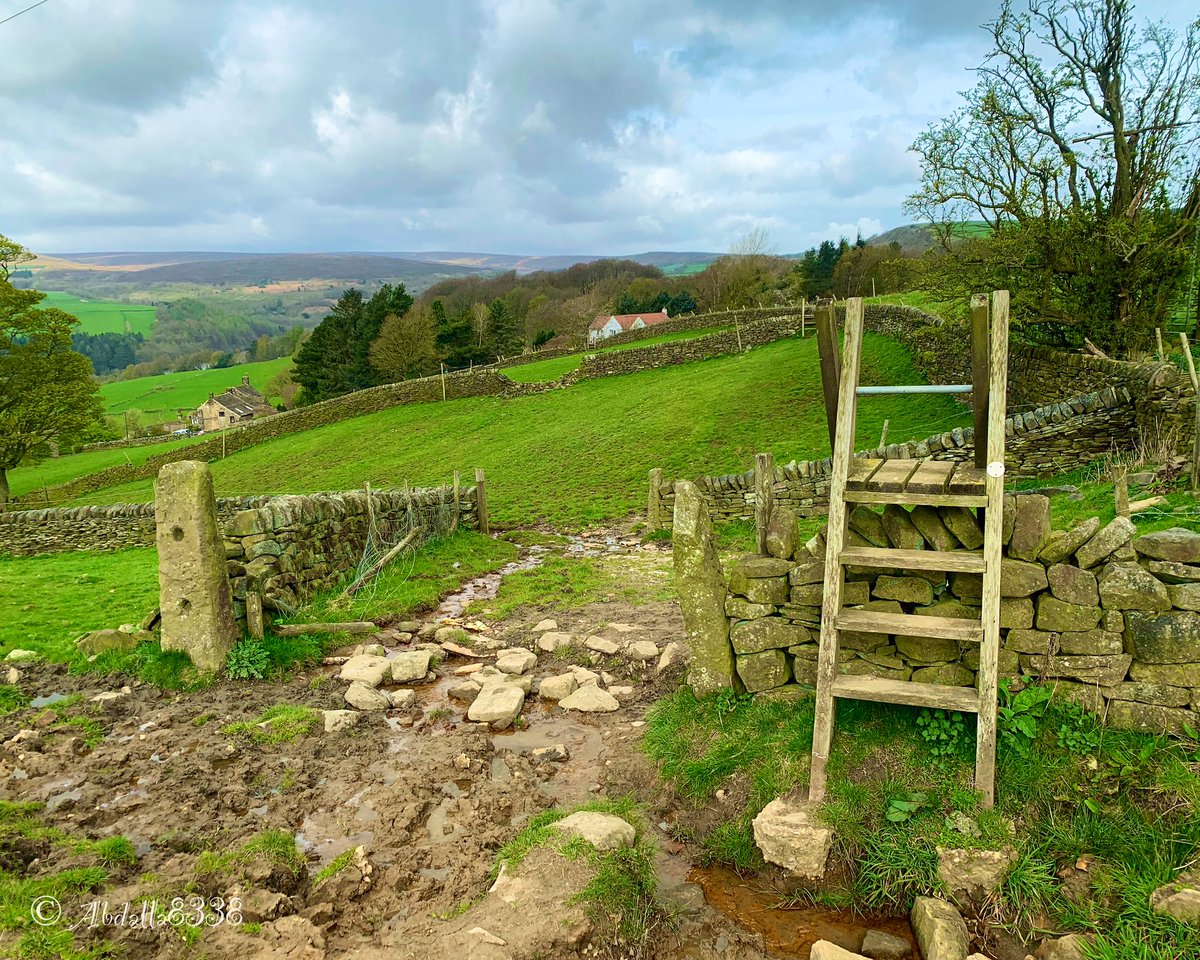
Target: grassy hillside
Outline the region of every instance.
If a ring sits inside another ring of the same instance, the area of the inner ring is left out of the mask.
[[[583,354],[577,353],[505,369],[503,373],[508,378],[520,383],[536,383],[554,381],[567,373],[580,367]],[[671,333],[647,338],[592,351],[598,353],[636,349],[674,341],[687,340],[717,332],[726,327],[714,327],[709,329]]]
[[[77,317],[81,322],[79,332],[91,334],[132,332],[148,335],[155,319],[155,308],[151,306],[116,302],[112,301],[83,299],[70,294],[56,291],[46,291],[40,306],[58,308]]]
[[[209,393],[219,393],[240,383],[243,376],[249,376],[252,386],[267,395],[267,384],[275,375],[291,366],[291,358],[281,358],[276,360],[238,365],[226,368],[201,371],[186,371],[106,384],[101,387],[106,413],[120,413],[131,408],[148,412],[161,412],[166,415],[152,419],[172,419],[177,408],[195,408],[207,399]]]
[[[648,469],[660,465],[671,478],[744,471],[757,451],[771,451],[778,462],[829,455],[815,341],[790,339],[740,355],[630,375],[582,382],[570,388],[512,400],[488,398],[401,407],[265,443],[213,464],[218,495],[350,489],[369,481],[377,486],[444,481],[452,470],[484,466],[490,481],[489,506],[498,525],[545,521],[567,525],[616,519],[644,507]],[[889,438],[898,441],[968,424],[968,413],[949,397],[934,395],[908,398],[868,397],[860,405],[858,445],[875,445],[884,418],[891,418]],[[920,382],[904,347],[883,337],[868,335],[864,351],[864,383]],[[143,480],[88,496],[89,503],[149,500],[153,483]]]
[[[200,442],[200,438],[189,438],[139,446],[92,451],[45,460],[37,464],[21,467],[7,472],[13,496],[23,496],[29,492],[62,484],[79,477],[121,464],[139,464],[154,456],[190,443]]]

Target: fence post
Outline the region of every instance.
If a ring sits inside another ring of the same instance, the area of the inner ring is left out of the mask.
[[[1187,335],[1181,332],[1179,336],[1195,397],[1195,414],[1193,436],[1191,481],[1193,494],[1200,491],[1200,386]]]
[[[656,532],[662,528],[661,515],[661,491],[663,472],[661,468],[654,468],[649,471],[648,523],[650,532]]]
[[[757,552],[763,555],[767,554],[767,530],[773,506],[773,490],[774,474],[773,455],[769,453],[758,453],[755,458],[754,480],[755,490],[755,519]]]
[[[485,472],[483,468],[475,468],[475,475],[477,494],[477,504],[478,526],[479,531],[486,535],[490,533],[486,496],[486,483]]]
[[[256,590],[251,589],[247,592],[246,601],[247,628],[251,638],[262,639],[265,633],[265,628],[262,597]]]

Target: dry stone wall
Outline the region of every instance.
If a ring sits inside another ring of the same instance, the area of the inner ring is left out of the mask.
[[[691,339],[665,343],[633,350],[604,352],[583,356],[579,370],[580,379],[628,374],[667,366],[692,362],[737,353],[747,349],[775,342],[800,332],[799,313],[772,319],[760,319],[735,330],[727,330]]]
[[[267,609],[286,610],[298,606],[313,594],[345,581],[358,567],[371,543],[388,545],[398,541],[411,530],[420,529],[425,534],[447,531],[456,519],[459,526],[478,528],[477,487],[462,488],[456,505],[451,487],[402,491],[372,491],[369,502],[365,491],[265,498],[233,513],[222,526],[236,613],[241,620],[245,615],[245,600],[248,590],[260,594]]]
[[[1114,451],[1128,448],[1129,438],[1136,429],[1133,395],[1123,389],[1113,387],[1006,418],[1006,464],[1009,477],[1041,477],[1085,466]],[[774,502],[796,511],[801,517],[826,514],[832,463],[828,458],[776,466],[773,487]],[[753,470],[744,473],[704,477],[695,481],[715,519],[725,521],[755,518],[755,479]],[[860,452],[859,456],[967,461],[974,457],[974,428],[958,428],[920,441],[888,445],[885,449]],[[669,526],[675,501],[674,483],[668,480],[659,485],[659,517]]]
[[[27,556],[76,550],[109,551],[142,546],[153,546],[156,540],[154,504],[120,504],[113,505],[0,513],[0,555]],[[238,514],[260,510],[279,510],[278,504],[290,505],[287,509],[316,514],[340,510],[348,504],[355,515],[365,511],[365,499],[360,510],[359,499],[366,496],[361,490],[345,494],[316,494],[309,496],[221,498],[217,500],[218,515],[227,530]],[[475,486],[460,490],[461,523],[472,528],[478,527]],[[396,496],[402,498],[404,493],[377,491],[373,493],[377,517],[391,517],[401,508],[394,505]],[[452,502],[451,487],[431,491],[415,490],[410,494],[419,501],[428,495]],[[414,508],[418,516],[429,515],[429,508],[419,502]],[[301,527],[282,527],[290,540]]]
[[[1006,497],[1002,572],[1000,676],[1029,676],[1056,683],[1061,691],[1121,728],[1174,732],[1200,724],[1200,533],[1178,529],[1138,535],[1132,521],[1119,517],[1105,526],[1096,517],[1067,530],[1052,530],[1049,499],[1036,494]],[[797,542],[794,513],[777,509],[772,517],[767,556],[749,555],[732,564],[724,605],[738,676],[748,691],[786,693],[790,687],[815,685],[824,572],[824,541],[819,535],[805,545]],[[955,686],[973,686],[979,663],[979,645],[941,639],[848,632],[842,634],[838,673]],[[983,584],[979,575],[850,567],[844,587],[845,606],[882,612],[978,619]],[[860,505],[849,514],[849,545],[941,550],[980,549],[983,539],[980,521],[968,508],[903,507],[889,504],[880,513]]]
[[[590,348],[634,342],[667,334],[756,323],[760,321],[794,317],[796,325],[800,324],[800,306],[754,308],[678,316],[649,327],[619,333],[593,344]]]

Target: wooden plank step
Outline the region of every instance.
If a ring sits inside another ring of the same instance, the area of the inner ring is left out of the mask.
[[[892,680],[869,676],[839,676],[833,681],[832,692],[835,697],[887,703],[895,703],[968,712],[979,712],[979,695],[975,688]]]
[[[836,617],[837,629],[866,633],[928,637],[980,643],[984,637],[981,621],[958,618],[887,613],[869,610],[844,609]]]
[[[851,461],[847,478],[847,489],[865,490],[872,475],[885,463],[882,459],[870,458],[857,458]]]
[[[869,489],[847,489],[843,498],[848,502],[871,504],[895,504],[941,506],[957,506],[974,507],[987,506],[988,498],[985,494],[923,493],[910,491],[886,492]]]
[[[982,574],[985,569],[982,551],[970,551],[962,550],[946,551],[894,549],[871,547],[847,547],[841,552],[841,562],[845,565],[850,565],[877,568],[976,573]]]

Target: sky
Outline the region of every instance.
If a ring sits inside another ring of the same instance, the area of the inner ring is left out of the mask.
[[[981,25],[996,15],[996,0],[294,0],[50,0],[0,26],[0,232],[40,252],[139,250],[322,251],[469,251],[524,254],[627,254],[651,250],[726,250],[753,229],[766,229],[777,252],[797,252],[824,240],[873,234],[905,222],[902,202],[918,185],[919,164],[908,148],[920,130],[953,110],[989,47]],[[1137,9],[1146,17],[1182,17],[1175,0],[1146,0]],[[34,1],[0,0],[0,21]]]

